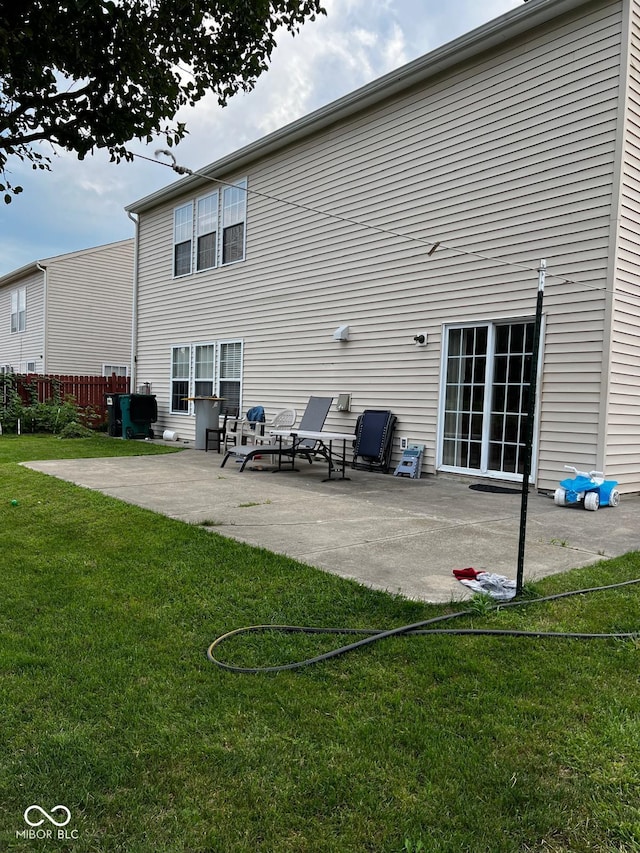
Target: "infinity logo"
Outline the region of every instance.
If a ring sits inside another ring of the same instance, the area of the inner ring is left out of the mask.
[[[41,826],[44,822],[45,817],[51,823],[58,827],[64,827],[71,821],[71,814],[68,808],[63,805],[57,805],[52,808],[50,814],[38,805],[35,804],[28,807],[24,813],[24,821],[33,827]],[[58,811],[62,812],[67,816],[63,821],[58,821],[51,815]],[[29,819],[29,813],[33,811],[40,813],[43,817],[36,821]]]

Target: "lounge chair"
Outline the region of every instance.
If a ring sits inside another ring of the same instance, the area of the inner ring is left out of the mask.
[[[388,410],[366,410],[357,418],[356,429],[356,439],[354,445],[352,468],[357,469],[388,473],[392,449],[392,442],[397,418]]]
[[[310,439],[303,439],[288,445],[274,441],[264,444],[238,446],[228,449],[221,464],[223,468],[229,457],[233,456],[242,460],[239,470],[243,471],[249,461],[258,456],[265,456],[278,457],[280,461],[285,457],[290,457],[293,465],[294,456],[304,456],[311,463],[315,455],[320,454],[325,455],[317,441]],[[316,397],[312,396],[309,400],[300,422],[298,429],[312,431],[321,431],[329,411],[333,398]],[[275,426],[271,423],[269,429],[285,429],[289,426],[293,427],[293,423],[285,425]]]

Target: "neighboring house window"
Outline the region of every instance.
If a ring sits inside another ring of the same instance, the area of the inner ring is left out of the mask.
[[[239,409],[241,394],[242,356],[242,342],[226,342],[220,344],[220,351],[219,362],[220,366],[219,375],[219,396],[224,399],[223,405],[227,408]]]
[[[128,370],[127,366],[117,365],[103,364],[102,371],[103,377],[109,377],[114,374],[120,377],[126,377],[128,374]]]
[[[195,346],[195,360],[194,371],[195,377],[194,388],[195,396],[213,396],[214,392],[215,378],[214,368],[215,354],[215,344],[199,344]]]
[[[11,295],[11,333],[22,332],[26,330],[26,288],[23,287],[13,291]]]
[[[190,359],[191,351],[190,346],[186,345],[184,346],[176,346],[172,348],[171,381],[171,392],[170,411],[174,413],[187,413],[189,410],[189,403],[187,399],[189,392]]]
[[[233,186],[225,188],[223,192],[223,201],[222,262],[224,264],[236,262],[244,259],[246,206],[246,193],[247,181],[243,180]]]
[[[197,258],[196,267],[197,271],[208,269],[216,266],[218,220],[218,191],[197,200],[196,228],[197,242],[196,246]]]
[[[20,368],[20,372],[26,374],[31,374],[36,373],[36,361],[25,361],[21,363]]]
[[[225,399],[222,406],[239,409],[241,396],[242,359],[243,344],[239,341],[173,346],[171,352],[171,395],[170,412],[175,413],[189,413],[192,409],[187,398],[195,396],[219,396]]]
[[[193,204],[189,203],[178,208],[174,212],[174,277],[191,274],[193,215]]]

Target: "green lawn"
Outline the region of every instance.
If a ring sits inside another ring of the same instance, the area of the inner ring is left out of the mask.
[[[1,437],[0,516],[2,539],[0,594],[0,850],[153,853],[389,853],[420,850],[436,853],[579,853],[640,851],[640,642],[636,640],[574,640],[460,636],[398,637],[312,667],[273,675],[246,676],[224,672],[206,660],[207,646],[221,633],[245,625],[271,623],[390,628],[447,612],[448,607],[424,605],[370,590],[303,565],[22,468],[20,459],[121,453],[158,451],[152,444],[108,439],[68,440]],[[465,617],[458,626],[574,631],[628,631],[640,629],[640,584],[619,589]],[[246,666],[305,658],[351,637],[265,636],[242,637],[221,647],[220,654]],[[536,583],[539,595],[640,578],[640,552]],[[60,840],[48,819],[32,833],[52,833],[51,840],[26,837],[25,809],[36,804],[48,811],[63,804],[72,814]]]
[[[64,439],[50,435],[0,435],[0,463],[69,458],[87,458],[154,454],[172,452],[177,452],[178,448],[169,447],[144,440],[125,440],[100,433],[96,433],[89,438]]]

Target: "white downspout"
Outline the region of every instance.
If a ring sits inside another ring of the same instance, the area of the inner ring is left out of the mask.
[[[43,274],[43,323],[42,346],[42,371],[43,375],[47,375],[47,318],[48,310],[47,300],[48,294],[47,267],[41,265],[40,262],[36,262],[36,266]]]
[[[139,218],[127,210],[127,215],[134,224],[135,231],[134,244],[133,279],[132,310],[131,343],[130,382],[130,389],[131,393],[135,393],[137,385],[137,324],[138,308],[137,304],[138,300],[138,266],[139,244]]]

